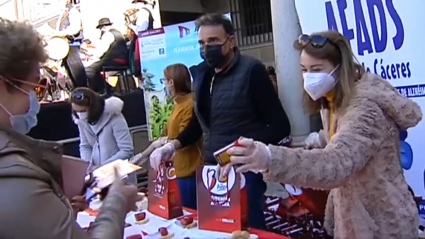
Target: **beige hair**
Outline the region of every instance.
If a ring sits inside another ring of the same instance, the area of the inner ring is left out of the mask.
[[[303,50],[310,56],[320,59],[325,59],[329,61],[335,66],[339,65],[338,69],[335,71],[334,75],[335,79],[338,79],[334,88],[335,94],[334,106],[336,111],[345,110],[348,105],[351,98],[354,93],[354,83],[359,80],[365,72],[364,68],[359,64],[351,49],[350,45],[342,34],[336,31],[325,31],[312,34],[310,37],[317,35],[327,38],[329,40],[321,47],[315,47],[311,44],[302,44],[297,40],[295,43],[295,48],[301,51]],[[321,100],[315,101],[309,96],[307,92],[303,91],[303,104],[306,111],[311,114],[317,113],[323,105],[323,101]]]

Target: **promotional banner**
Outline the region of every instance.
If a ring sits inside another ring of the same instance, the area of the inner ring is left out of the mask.
[[[296,0],[296,6],[302,30],[306,34],[328,30],[336,30],[342,33],[350,43],[354,53],[357,58],[367,71],[376,74],[389,81],[398,89],[401,94],[417,102],[425,112],[425,79],[421,72],[425,50],[422,43],[425,32],[425,28],[421,27],[421,23],[425,21],[425,16],[422,11],[425,7],[425,1],[421,0],[320,0],[311,1]],[[425,197],[424,175],[425,163],[423,159],[425,152],[423,147],[425,127],[424,119],[418,126],[400,134],[401,150],[401,163],[408,183],[416,195]],[[423,200],[420,209],[420,214],[425,215],[425,203]]]
[[[198,64],[202,61],[199,50],[198,36],[194,21],[182,23],[139,33],[139,42],[141,51],[140,55],[142,60],[141,66],[143,77],[143,84],[149,133],[149,140],[154,140],[160,136],[165,125],[173,109],[173,102],[166,96],[162,79],[164,70],[167,66],[178,63],[182,63],[189,68],[194,65]]]

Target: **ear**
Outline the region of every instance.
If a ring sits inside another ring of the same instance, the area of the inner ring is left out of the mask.
[[[233,36],[230,36],[228,42],[229,40],[230,46],[231,50],[232,49],[236,47],[236,40],[235,36],[231,35]]]
[[[173,79],[169,79],[168,81],[168,85],[171,85],[169,86],[174,85],[174,80]]]

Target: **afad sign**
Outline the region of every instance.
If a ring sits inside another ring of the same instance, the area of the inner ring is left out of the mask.
[[[425,27],[421,24],[425,22],[425,0],[316,0],[312,1],[296,0],[296,7],[303,33],[309,34],[327,30],[336,30],[342,33],[350,43],[354,53],[357,58],[367,71],[376,74],[389,81],[398,89],[401,94],[416,101],[425,113],[425,79],[423,75],[425,48],[424,42],[425,36]],[[423,120],[419,125],[407,132],[400,132],[401,150],[401,165],[405,171],[405,177],[417,196],[425,197],[424,179],[425,175],[425,150],[423,146],[425,128],[425,124]],[[423,207],[420,214],[425,214],[425,207]]]
[[[382,53],[388,48],[397,51],[404,45],[404,27],[401,19],[395,8],[392,0],[371,0],[363,1],[366,6],[366,13],[363,9],[362,1],[358,0],[351,1],[353,5],[352,9],[348,9],[347,0],[340,0],[336,2],[335,10],[330,0],[325,3],[327,22],[327,28],[330,30],[336,30],[341,32],[351,44],[357,45],[357,55],[362,56],[373,53]],[[391,80],[391,79],[410,78],[411,76],[410,62],[385,63],[383,59],[375,58],[372,65],[364,66],[368,72],[372,72],[379,75],[383,78]],[[355,25],[349,26],[347,20],[347,11],[353,10]],[[394,29],[389,36],[388,28],[390,27]],[[341,24],[339,29],[337,22]]]

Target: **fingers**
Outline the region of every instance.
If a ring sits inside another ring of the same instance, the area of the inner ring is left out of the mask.
[[[221,173],[220,177],[222,178],[223,177],[227,177],[230,171],[233,166],[232,164],[227,164],[221,169]]]
[[[241,164],[245,164],[250,163],[249,161],[249,157],[243,156],[231,156],[230,158],[231,162],[230,164],[234,165]]]
[[[245,147],[249,147],[253,145],[254,141],[253,139],[249,138],[247,138],[241,137],[237,142],[238,145]]]
[[[121,178],[118,171],[117,167],[114,167],[114,179],[117,180],[117,179],[121,180]]]
[[[253,166],[249,164],[245,164],[247,165],[243,165],[237,168],[236,167],[236,172],[239,173],[244,173],[250,171],[250,168],[253,168]]]
[[[118,170],[115,166],[114,169],[114,181],[112,186],[110,187],[114,186],[118,186],[119,187],[121,185],[123,185],[123,181],[122,181],[120,176],[118,172]]]
[[[215,171],[216,169],[215,173],[216,171],[215,176],[215,177],[218,181],[220,178],[221,168],[220,164],[217,164]]]
[[[155,152],[150,156],[150,164],[153,169],[158,170],[161,162],[161,154],[159,154]]]
[[[230,148],[227,152],[229,155],[249,155],[251,150],[250,148],[244,147],[239,147],[238,146]]]
[[[149,160],[150,158],[150,164],[151,168],[156,169],[157,169],[156,164],[156,150],[150,155]]]

